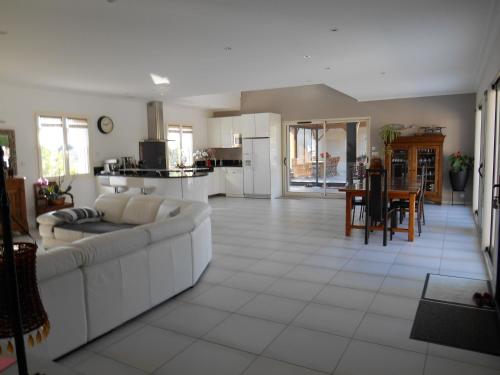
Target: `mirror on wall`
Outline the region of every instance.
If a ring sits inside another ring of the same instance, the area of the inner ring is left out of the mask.
[[[16,156],[15,135],[15,131],[7,129],[0,129],[0,145],[4,152],[4,160],[3,160],[5,167],[13,172],[13,175],[17,175],[17,163]]]

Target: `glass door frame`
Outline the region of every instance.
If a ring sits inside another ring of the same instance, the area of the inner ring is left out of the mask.
[[[282,121],[282,159],[283,165],[282,182],[283,190],[281,195],[291,197],[304,197],[327,198],[344,198],[345,194],[341,192],[330,192],[327,187],[326,180],[326,167],[322,168],[322,175],[323,186],[321,191],[317,192],[297,192],[289,191],[290,172],[289,163],[289,151],[290,147],[289,142],[289,130],[290,126],[304,124],[323,124],[323,132],[326,137],[327,124],[335,123],[366,122],[367,132],[367,146],[366,155],[370,155],[371,145],[371,117],[367,116],[359,116],[361,117],[338,118],[320,119]],[[322,159],[325,163],[326,155],[326,149],[325,154]],[[320,150],[315,151],[320,152]]]

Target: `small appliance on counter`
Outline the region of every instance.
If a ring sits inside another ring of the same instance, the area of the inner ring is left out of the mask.
[[[108,174],[112,174],[117,172],[120,167],[120,165],[117,159],[109,159],[104,161],[104,173]]]
[[[137,168],[137,163],[134,157],[130,156],[126,156],[124,157],[120,157],[119,160],[120,168],[125,169]]]

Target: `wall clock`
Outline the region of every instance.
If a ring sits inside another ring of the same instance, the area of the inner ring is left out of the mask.
[[[110,117],[106,116],[102,116],[98,119],[97,123],[98,129],[101,133],[106,134],[110,134],[113,129],[114,125],[113,121]]]

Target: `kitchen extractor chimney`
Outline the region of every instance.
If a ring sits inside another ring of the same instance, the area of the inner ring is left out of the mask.
[[[163,112],[163,102],[159,101],[152,101],[147,103],[148,128],[148,140],[164,140],[164,135]]]

